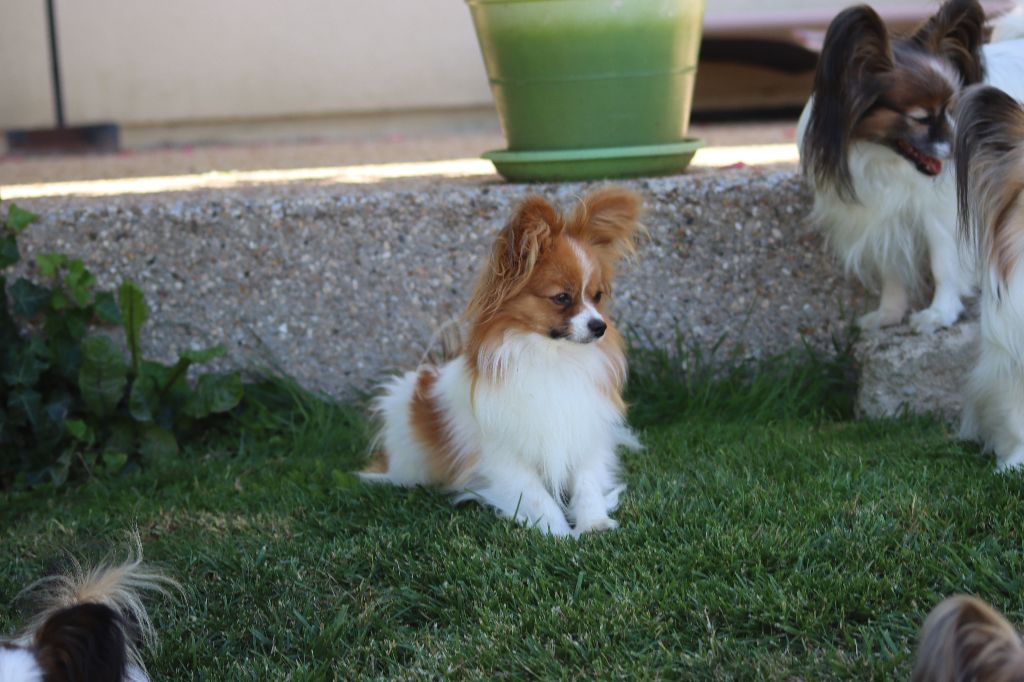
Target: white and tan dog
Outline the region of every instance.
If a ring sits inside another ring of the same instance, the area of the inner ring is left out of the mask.
[[[610,516],[622,488],[618,478],[617,447],[639,445],[625,423],[625,407],[621,394],[627,373],[622,339],[611,320],[607,307],[618,261],[634,250],[640,201],[634,193],[612,188],[587,195],[570,215],[562,216],[540,196],[524,200],[498,237],[468,307],[469,339],[461,353],[440,365],[425,366],[397,378],[386,386],[375,407],[382,422],[379,453],[363,479],[405,486],[435,485],[456,494],[458,499],[476,499],[504,515],[557,536],[616,528],[617,524]]]

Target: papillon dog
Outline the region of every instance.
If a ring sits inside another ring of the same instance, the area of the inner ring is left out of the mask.
[[[924,623],[911,680],[915,682],[956,682],[961,681],[990,682],[1018,682],[1024,679],[1024,646],[1018,633],[1006,619],[987,604],[975,598],[963,594],[946,599],[933,609]]]
[[[813,92],[797,127],[802,166],[815,192],[811,220],[825,229],[829,243],[847,270],[880,295],[878,308],[858,319],[860,328],[873,329],[900,323],[930,273],[935,288],[930,306],[911,315],[910,325],[921,334],[955,323],[964,309],[962,299],[974,293],[975,279],[969,261],[961,260],[957,245],[955,184],[948,160],[952,144],[951,110],[962,88],[985,80],[1017,97],[1024,97],[1024,39],[983,45],[986,16],[977,0],[947,0],[935,15],[909,36],[891,37],[879,15],[866,4],[846,9],[835,18],[827,30],[814,81]],[[1021,37],[1011,25],[1004,38]]]
[[[564,536],[617,528],[611,516],[622,488],[618,475],[617,448],[640,446],[626,423],[622,392],[626,376],[624,344],[607,311],[617,264],[635,250],[641,199],[636,194],[611,187],[585,196],[568,216],[560,214],[546,200],[535,196],[525,199],[498,236],[464,314],[469,336],[457,355],[440,364],[423,366],[388,383],[374,405],[381,423],[380,446],[363,478],[402,486],[435,485],[455,494],[457,501],[476,499],[508,517],[553,535]]]
[[[126,562],[118,564],[103,564],[85,571],[75,562],[70,572],[45,578],[28,587],[23,593],[39,605],[36,614],[22,631],[9,640],[0,639],[0,682],[149,682],[139,645],[151,645],[155,640],[155,631],[141,597],[142,592],[166,593],[170,589],[178,589],[177,582],[142,564],[141,544],[137,535],[132,535],[134,548]]]
[[[977,255],[982,284],[979,356],[967,383],[964,417],[960,434],[965,438],[981,440],[986,449],[995,451],[1000,471],[1024,466],[1024,268],[1020,267],[1024,248],[1024,121],[1024,111],[1015,99],[995,88],[977,85],[966,92],[957,110],[957,131],[955,149],[961,230],[967,244]]]

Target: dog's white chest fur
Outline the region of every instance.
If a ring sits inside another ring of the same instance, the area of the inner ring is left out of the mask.
[[[459,500],[476,499],[504,514],[559,536],[616,527],[609,513],[616,508],[619,494],[617,447],[640,447],[626,424],[617,399],[618,383],[614,378],[624,376],[625,360],[617,353],[604,353],[598,343],[584,344],[550,340],[536,334],[508,333],[496,351],[490,354],[476,381],[464,356],[440,366],[430,396],[444,416],[444,425],[455,461],[451,478],[443,483]],[[404,485],[437,483],[426,464],[432,455],[428,447],[415,433],[408,413],[415,390],[418,374],[411,372],[392,382],[376,406],[384,419],[383,440],[388,456],[387,473],[363,473],[364,480],[379,480]]]
[[[610,381],[609,357],[596,344],[582,345],[562,341],[554,342],[534,334],[508,337],[494,357],[495,365],[491,369],[500,377],[493,380],[482,378],[476,385],[473,417],[479,425],[482,450],[512,453],[537,472],[555,490],[561,490],[571,472],[583,461],[615,448],[617,432],[622,430],[622,418],[608,393],[615,390]]]
[[[829,227],[829,241],[843,261],[845,268],[870,286],[878,286],[886,273],[897,276],[912,291],[919,290],[926,267],[928,229],[952,235],[956,213],[954,180],[951,163],[946,163],[940,175],[933,177],[924,176],[904,159],[885,147],[870,143],[851,144],[849,160],[852,179],[860,203],[843,201],[828,190],[816,193],[813,219]]]

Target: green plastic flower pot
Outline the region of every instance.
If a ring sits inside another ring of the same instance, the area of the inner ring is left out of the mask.
[[[629,159],[627,174],[646,174],[636,160],[647,152],[630,153],[633,147],[662,150],[651,156],[651,173],[675,172],[682,168],[665,162],[671,148],[695,142],[686,138],[702,27],[704,0],[468,0],[508,148],[495,154],[561,152],[577,157],[579,150],[610,150],[602,177],[616,177],[616,159]],[[567,179],[564,166],[558,178],[519,176],[515,179]],[[684,168],[693,154],[694,147],[678,159]]]

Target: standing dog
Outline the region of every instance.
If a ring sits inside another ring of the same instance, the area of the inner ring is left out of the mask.
[[[639,445],[625,423],[625,407],[621,394],[627,373],[622,339],[606,310],[618,261],[634,251],[640,202],[635,194],[611,187],[584,197],[569,216],[561,215],[541,197],[530,197],[520,205],[498,237],[465,314],[470,327],[468,343],[459,355],[438,366],[425,366],[389,382],[374,406],[383,424],[380,437],[383,449],[363,479],[405,486],[436,485],[457,494],[458,499],[478,499],[501,514],[557,536],[616,528],[617,524],[610,516],[620,493],[616,448]]]
[[[947,0],[933,17],[908,37],[891,37],[879,16],[867,5],[852,7],[839,14],[828,28],[817,70],[812,97],[802,114],[798,130],[802,166],[814,189],[813,221],[825,228],[829,242],[846,268],[871,289],[880,289],[880,306],[858,320],[861,328],[872,329],[900,323],[929,271],[935,286],[931,304],[909,318],[914,329],[924,334],[955,323],[963,309],[962,299],[974,290],[974,274],[959,255],[956,238],[956,204],[953,174],[947,162],[952,146],[951,110],[962,88],[984,80],[1018,97],[1024,96],[1024,41],[1017,39],[983,46],[984,14],[977,0]]]
[[[957,113],[956,155],[958,196],[963,234],[978,256],[982,278],[980,340],[979,356],[967,385],[966,405],[961,433],[965,438],[981,440],[986,448],[995,451],[1001,471],[1024,466],[1024,269],[1019,266],[1024,251],[1024,167],[1024,109],[1010,96],[992,87],[979,86],[966,92]]]

